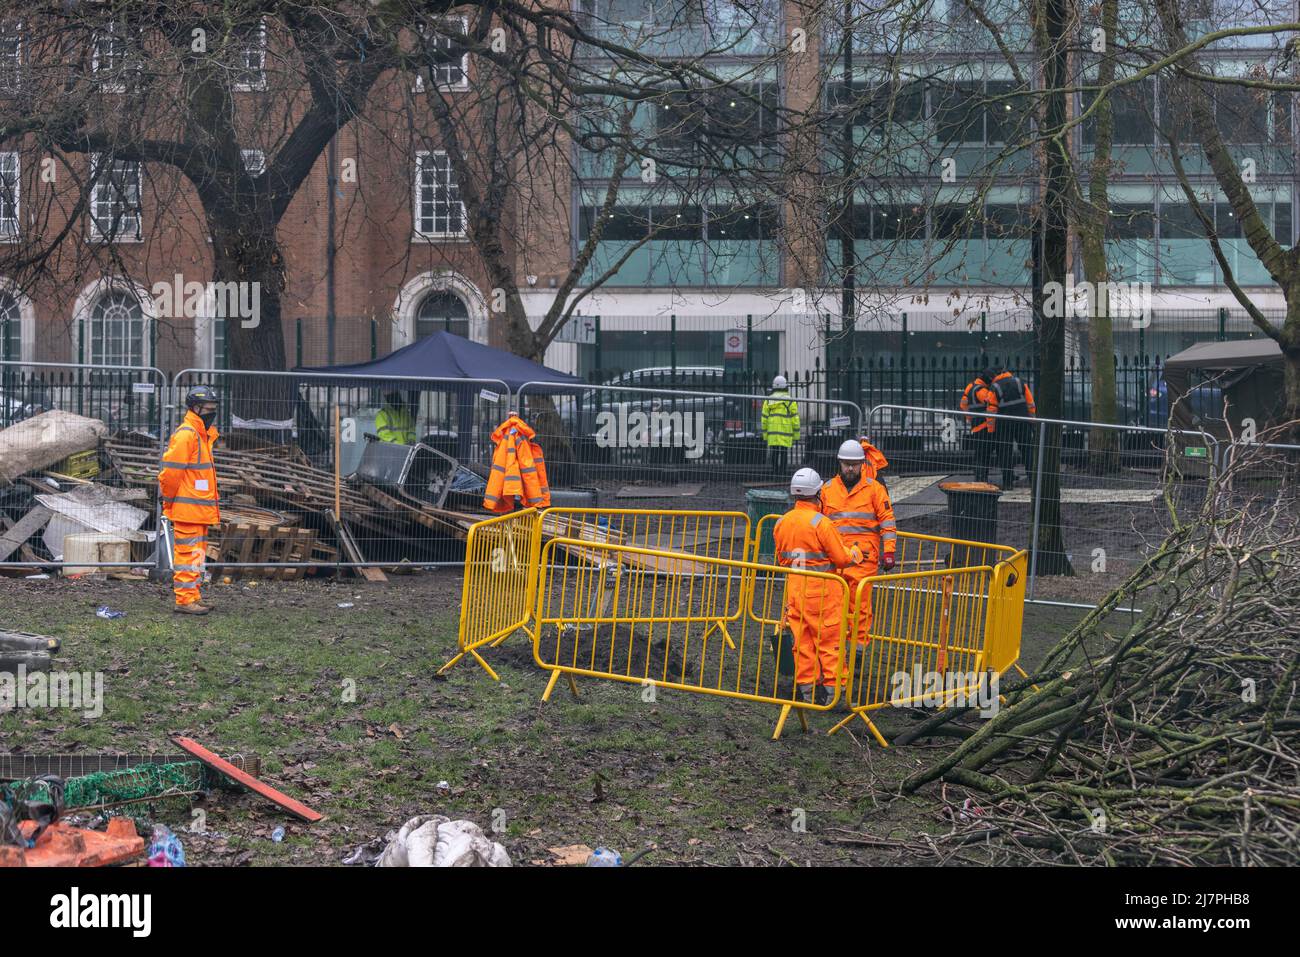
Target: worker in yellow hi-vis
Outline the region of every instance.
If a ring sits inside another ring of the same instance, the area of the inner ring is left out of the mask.
[[[394,391],[385,395],[385,404],[376,417],[376,433],[382,442],[410,445],[416,444],[417,440],[415,418],[400,392]]]
[[[763,404],[761,414],[761,431],[769,452],[769,464],[774,474],[783,475],[788,474],[788,463],[789,451],[800,438],[801,426],[798,405],[790,396],[787,379],[782,375],[777,375],[772,382],[772,391]]]

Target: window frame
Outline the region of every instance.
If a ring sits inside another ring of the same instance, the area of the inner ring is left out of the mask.
[[[99,170],[99,165],[108,154],[96,153],[91,155],[91,194],[88,206],[89,222],[88,239],[93,242],[143,242],[143,162],[138,160],[122,160],[108,159],[110,163],[129,163],[135,167],[135,179],[136,201],[135,208],[130,214],[135,218],[135,227],[134,236],[120,234],[120,229],[115,235],[108,235],[101,231],[97,206],[103,201],[100,196],[100,190],[107,188],[118,188],[112,181],[102,179]]]
[[[465,92],[470,89],[469,72],[469,52],[467,48],[462,55],[459,68],[461,76],[460,82],[451,84],[435,83],[434,89],[439,92]],[[438,17],[437,24],[459,22],[461,29],[461,36],[468,38],[468,16],[454,16]],[[413,92],[420,93],[425,91],[424,78],[425,64],[421,63],[416,75]],[[421,43],[427,43],[430,38],[421,31]],[[449,51],[451,46],[451,38],[447,37]],[[434,38],[446,35],[441,33],[435,33]],[[432,67],[429,68],[432,76]]]
[[[248,32],[248,37],[256,41],[251,44],[241,42],[238,49],[241,62],[235,67],[241,75],[255,75],[256,79],[251,82],[235,82],[231,87],[237,92],[263,92],[267,89],[266,70],[266,24],[264,18],[259,18],[257,26]],[[247,62],[247,54],[254,50],[258,55],[258,65],[255,71],[249,69]]]
[[[0,178],[5,175],[4,165],[12,158],[13,188],[12,198],[13,212],[12,219],[0,216],[0,242],[14,242],[18,240],[21,227],[21,161],[20,154],[16,151],[0,151]]]
[[[99,25],[93,29],[91,39],[91,76],[104,92],[119,93],[125,92],[127,88],[127,80],[131,74],[139,74],[141,67],[139,59],[134,59],[134,67],[130,66],[132,59],[132,32],[127,25],[116,20],[110,20],[106,25],[109,29]],[[101,69],[100,40],[105,37],[114,38],[122,43],[121,62],[121,69],[117,71],[118,79],[104,79],[102,74],[106,71]],[[142,31],[137,27],[134,31],[137,44],[142,38]]]
[[[456,201],[460,208],[461,229],[457,232],[426,231],[422,229],[421,202],[421,191],[424,187],[421,181],[428,158],[447,155],[446,150],[418,150],[416,154],[416,160],[414,167],[412,204],[413,222],[413,240],[419,242],[430,242],[468,240],[468,217],[463,201],[459,199],[459,185],[453,182],[454,176],[449,159],[447,163],[448,183],[456,189]],[[430,187],[435,190],[434,202],[433,225],[437,223],[436,196],[437,185]]]

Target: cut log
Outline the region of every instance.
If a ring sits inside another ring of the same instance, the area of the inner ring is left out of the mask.
[[[59,410],[45,412],[0,431],[0,487],[6,486],[25,473],[47,469],[75,453],[97,448],[101,439],[107,437],[108,429],[102,421]]]

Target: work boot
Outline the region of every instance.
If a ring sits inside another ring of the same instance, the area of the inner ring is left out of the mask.
[[[820,685],[816,689],[814,703],[818,706],[822,706],[829,705],[833,699],[835,691],[834,686]]]
[[[174,606],[174,612],[179,614],[194,615],[206,615],[210,613],[210,608],[198,602],[194,602],[187,604]]]
[[[796,689],[799,702],[810,704],[814,703],[814,685],[810,684],[799,684]]]
[[[1003,471],[1002,476],[1002,486],[1003,490],[1009,490],[1013,489],[1016,483],[1016,477],[1014,471]]]

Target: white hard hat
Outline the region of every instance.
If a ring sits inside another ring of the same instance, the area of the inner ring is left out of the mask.
[[[782,375],[776,375],[772,383],[772,388],[777,389],[782,389],[787,388],[788,384],[787,379]]]
[[[858,440],[848,439],[843,442],[838,450],[837,457],[840,461],[855,462],[861,462],[865,461],[865,454],[860,442]]]
[[[816,495],[822,487],[822,479],[814,469],[805,467],[795,472],[791,479],[789,491],[791,495],[806,496]]]

